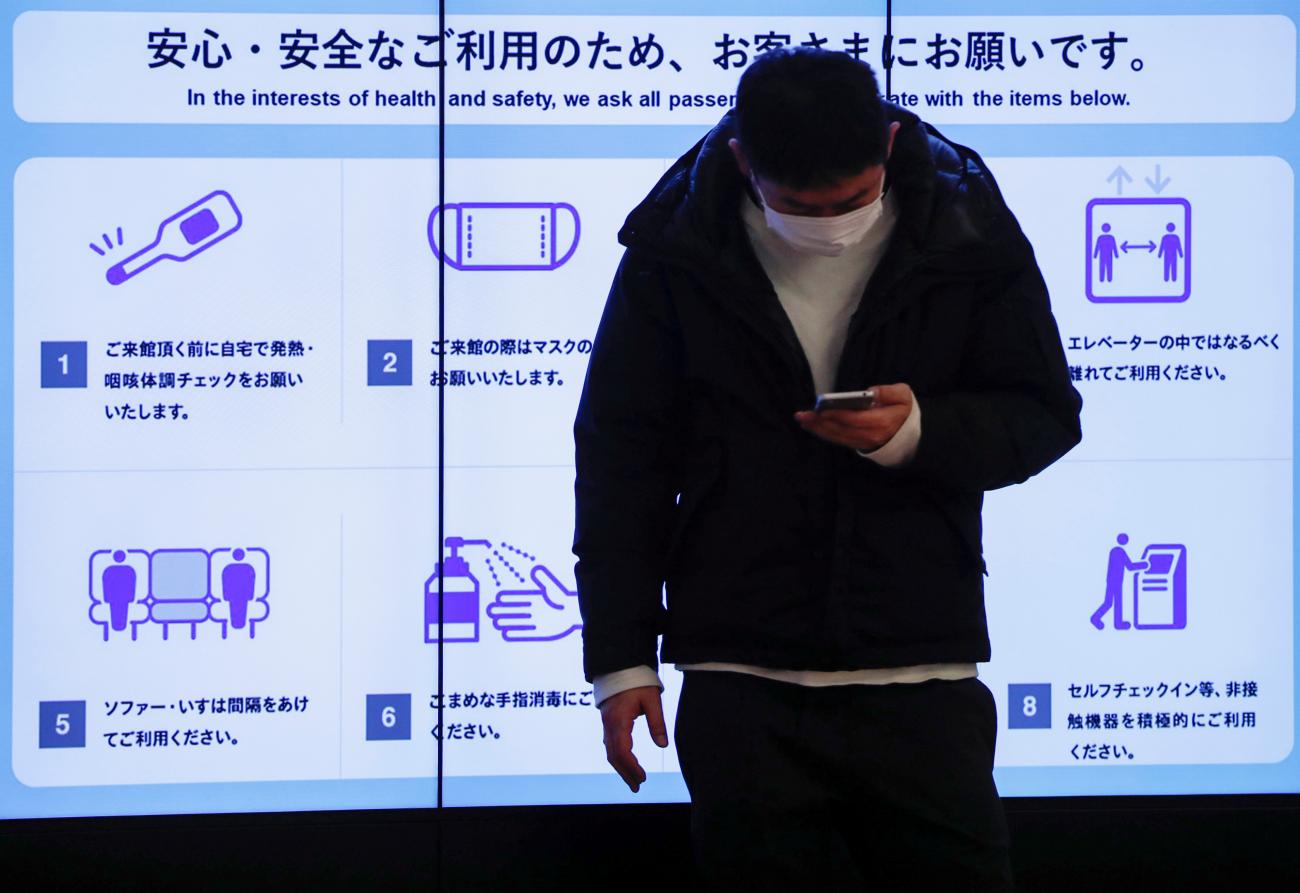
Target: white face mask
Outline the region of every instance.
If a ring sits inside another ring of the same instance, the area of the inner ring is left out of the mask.
[[[766,226],[796,250],[824,256],[838,256],[848,247],[861,241],[882,216],[884,190],[869,204],[844,214],[830,217],[814,217],[786,214],[774,211],[762,198],[762,194],[754,183],[754,188],[763,207]]]

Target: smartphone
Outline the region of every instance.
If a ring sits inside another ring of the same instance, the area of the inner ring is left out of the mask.
[[[876,395],[872,389],[858,391],[827,393],[818,395],[813,411],[837,409],[861,410],[870,409],[874,404]]]

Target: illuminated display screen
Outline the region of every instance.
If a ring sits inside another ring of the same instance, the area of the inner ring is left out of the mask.
[[[12,62],[0,75],[0,270],[0,342],[13,352],[0,373],[0,504],[0,688],[0,817],[29,817],[434,806],[440,747],[445,806],[685,801],[674,750],[656,748],[639,722],[634,747],[651,778],[634,796],[607,764],[591,684],[584,679],[573,553],[573,419],[627,214],[731,106],[739,74],[754,56],[784,44],[815,43],[871,62],[896,103],[983,156],[1037,252],[1083,411],[1084,442],[1027,484],[989,493],[984,509],[985,594],[994,659],[978,668],[999,706],[997,784],[1005,796],[1297,792],[1293,484],[1296,29],[1287,3],[1171,2],[985,3],[895,2],[890,41],[881,2],[715,3],[658,2],[450,2],[443,27],[434,3],[280,2],[273,13],[214,3],[67,3],[63,10],[8,4]],[[670,730],[681,672],[661,667]]]

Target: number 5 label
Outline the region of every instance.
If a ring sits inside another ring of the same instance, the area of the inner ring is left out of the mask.
[[[85,701],[47,701],[39,703],[38,748],[85,748]]]

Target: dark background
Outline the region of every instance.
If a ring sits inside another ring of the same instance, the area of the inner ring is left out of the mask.
[[[691,861],[687,804],[637,806],[565,806],[144,817],[0,822],[0,893],[60,889],[236,891],[326,889],[456,891],[689,891],[697,889]],[[1239,796],[1028,798],[1006,800],[1017,883],[1020,891],[1300,890],[1300,795]],[[881,3],[863,3],[868,14],[879,15]]]
[[[15,891],[56,889],[155,890],[369,889],[438,891],[639,890],[696,890],[690,855],[688,805],[640,806],[527,807],[14,821],[0,824],[0,890]],[[1007,799],[1018,888],[1023,891],[1104,890],[1300,890],[1300,796],[1258,796]]]

